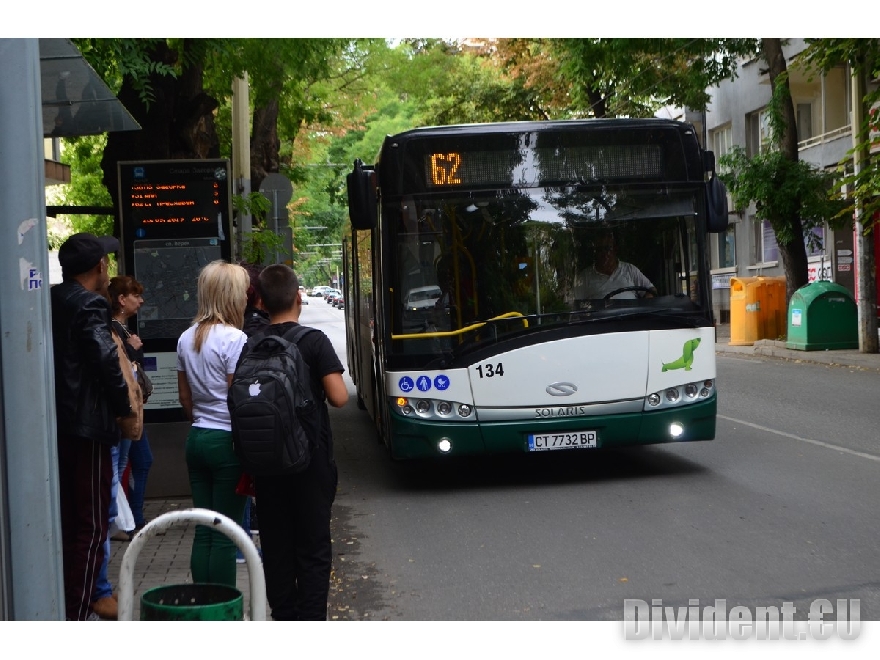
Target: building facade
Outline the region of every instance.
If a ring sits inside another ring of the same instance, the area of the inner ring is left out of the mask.
[[[848,67],[841,66],[824,75],[801,67],[793,58],[807,46],[802,39],[790,39],[783,49],[789,70],[791,94],[796,116],[800,159],[819,168],[836,171],[841,163],[852,158],[847,154],[853,148],[852,125],[852,76]],[[741,62],[736,79],[724,81],[710,92],[712,98],[705,115],[705,135],[708,147],[719,159],[736,145],[744,148],[750,157],[768,148],[770,139],[767,110],[771,97],[771,86],[765,62],[760,58]],[[727,233],[711,236],[711,271],[713,279],[713,302],[716,317],[721,323],[729,320],[730,277],[783,276],[784,272],[774,233],[768,222],[757,220],[754,205],[742,210],[731,207]],[[806,240],[810,281],[831,280],[845,287],[855,296],[857,262],[852,229],[834,231],[827,224],[813,229],[811,240]]]

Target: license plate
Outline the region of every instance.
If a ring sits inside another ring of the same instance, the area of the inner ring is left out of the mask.
[[[529,451],[542,451],[585,448],[597,448],[597,432],[592,430],[586,431],[575,431],[545,434],[530,434],[528,437]]]

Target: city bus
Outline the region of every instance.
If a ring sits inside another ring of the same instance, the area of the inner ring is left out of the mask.
[[[702,149],[692,124],[660,119],[594,119],[423,127],[386,137],[373,165],[357,160],[347,178],[351,227],[343,244],[347,362],[360,408],[367,410],[393,459],[522,452],[570,451],[714,439],[716,421],[715,338],[709,267],[709,234],[727,230],[727,193],[716,175],[714,154]]]

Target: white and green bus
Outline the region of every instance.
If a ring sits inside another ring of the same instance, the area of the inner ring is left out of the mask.
[[[373,166],[357,161],[347,179],[352,230],[343,247],[348,369],[357,387],[358,405],[369,412],[384,443],[396,459],[454,455],[574,450],[714,439],[716,421],[715,340],[707,234],[727,229],[727,196],[715,173],[714,155],[702,149],[692,125],[660,119],[610,119],[602,120],[497,123],[421,128],[387,137]]]

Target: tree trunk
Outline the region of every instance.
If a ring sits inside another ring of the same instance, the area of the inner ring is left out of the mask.
[[[783,119],[782,135],[777,136],[776,146],[788,161],[795,163],[799,160],[795,111],[790,92],[786,61],[782,49],[782,39],[761,39],[761,53],[767,63],[771,86],[774,96],[779,85],[785,89],[781,97],[781,108]],[[808,283],[808,269],[803,226],[799,213],[800,203],[795,203],[788,217],[778,219],[779,226],[790,226],[792,240],[785,245],[778,244],[786,279],[786,309],[794,292]]]
[[[607,115],[607,102],[605,97],[600,90],[593,87],[587,90],[587,96],[590,102],[590,108],[593,112],[594,117],[599,118],[605,118]]]
[[[258,190],[262,181],[268,174],[280,172],[280,140],[278,136],[278,115],[279,109],[277,99],[273,99],[258,107],[255,107],[253,115],[253,129],[251,141],[251,178],[252,190]]]
[[[178,78],[153,74],[151,78],[153,98],[147,105],[141,100],[139,91],[133,87],[131,79],[125,78],[117,97],[141,126],[142,130],[109,133],[101,164],[104,175],[103,181],[112,197],[114,207],[119,208],[117,162],[128,161],[217,158],[220,154],[219,143],[214,124],[214,112],[219,103],[202,89],[203,73],[201,63],[193,63],[186,67]],[[163,40],[153,48],[152,60],[173,65],[179,58],[178,52],[169,48]],[[117,218],[114,234],[120,235]]]

